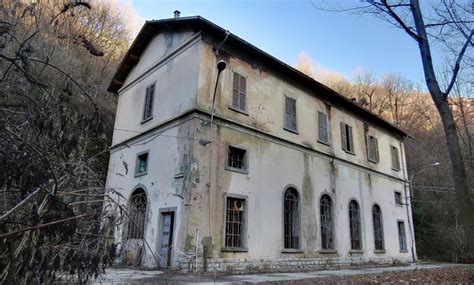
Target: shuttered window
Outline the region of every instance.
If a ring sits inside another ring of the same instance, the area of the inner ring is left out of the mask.
[[[145,103],[143,115],[143,121],[147,120],[152,118],[153,114],[154,94],[155,86],[154,84],[148,87],[147,86],[146,92]]]
[[[296,100],[292,98],[285,96],[285,108],[284,127],[285,129],[293,132],[297,132],[296,110]]]
[[[324,143],[329,144],[329,138],[328,125],[328,121],[327,114],[323,113],[318,111],[318,141]]]
[[[398,221],[397,223],[398,227],[399,241],[399,247],[401,252],[407,251],[407,246],[405,229],[405,225],[403,221]]]
[[[349,153],[354,154],[353,136],[352,133],[352,126],[349,125],[342,122],[340,123],[341,133],[341,141],[342,149]]]
[[[372,162],[377,163],[379,162],[379,157],[378,142],[377,138],[374,137],[369,135],[367,140],[367,144],[368,160]]]
[[[233,73],[233,82],[232,103],[232,107],[238,109],[242,111],[246,111],[246,93],[247,95],[246,88],[247,86],[245,77],[237,73]]]
[[[391,153],[392,165],[392,169],[399,171],[400,169],[400,164],[398,148],[391,146]]]

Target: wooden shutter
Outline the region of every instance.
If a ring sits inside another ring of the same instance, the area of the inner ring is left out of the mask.
[[[374,138],[375,155],[375,161],[378,162],[379,162],[379,154],[378,139],[376,138]]]
[[[290,130],[295,131],[297,130],[296,125],[296,100],[293,99],[285,96],[285,128]]]
[[[321,112],[318,112],[318,126],[319,140],[323,142],[328,142],[328,138],[327,121],[327,115]]]
[[[240,75],[236,73],[234,73],[233,76],[233,86],[232,103],[232,107],[239,108],[239,102],[240,96],[239,92],[240,80]]]
[[[342,149],[347,151],[347,140],[346,125],[342,122],[340,123],[341,139],[341,143]]]
[[[348,125],[347,124],[348,133],[347,131],[348,141],[348,149],[350,152],[354,152],[353,140],[352,131],[352,127]]]

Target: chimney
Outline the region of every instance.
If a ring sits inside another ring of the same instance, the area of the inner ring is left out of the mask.
[[[174,18],[176,19],[180,17],[181,12],[179,10],[175,10],[174,13]]]

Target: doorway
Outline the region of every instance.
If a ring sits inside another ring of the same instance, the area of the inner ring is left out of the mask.
[[[168,212],[161,212],[161,226],[159,244],[160,266],[163,268],[167,268],[171,266],[172,248],[173,235],[174,221],[174,211]]]

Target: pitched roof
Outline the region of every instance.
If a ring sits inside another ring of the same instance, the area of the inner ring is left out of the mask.
[[[351,100],[276,58],[245,41],[234,34],[230,33],[223,48],[229,48],[243,53],[248,57],[266,66],[271,70],[294,82],[299,84],[310,90],[316,91],[319,97],[335,103],[355,113],[360,115],[368,120],[385,128],[393,132],[402,137],[407,137],[408,134],[370,111],[360,106]],[[200,16],[194,16],[157,20],[147,21],[144,25],[130,47],[119,66],[107,90],[113,93],[117,93],[128,75],[139,60],[142,54],[150,42],[156,34],[163,30],[176,30],[187,29],[203,33],[221,41],[225,38],[227,31],[221,27]]]

